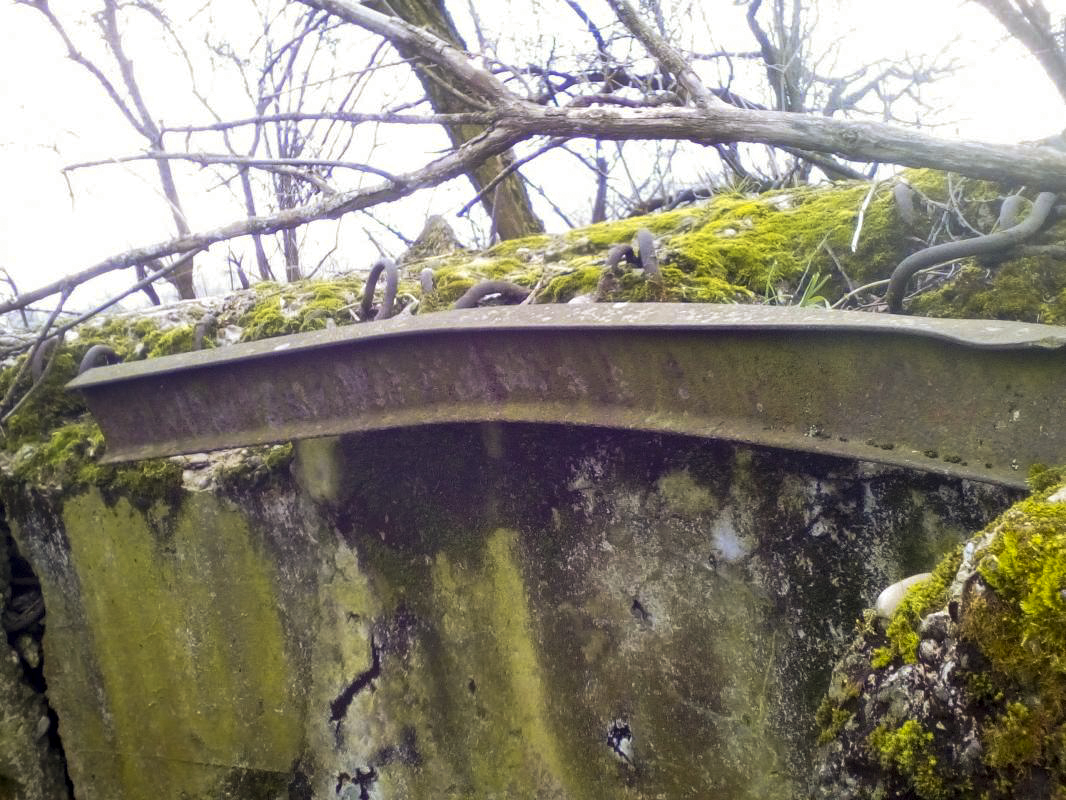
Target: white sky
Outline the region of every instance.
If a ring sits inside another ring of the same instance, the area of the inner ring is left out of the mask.
[[[68,163],[140,152],[144,145],[84,69],[66,60],[61,42],[37,10],[0,0],[0,26],[5,42],[0,49],[0,173],[6,181],[0,196],[0,260],[24,291],[129,248],[171,238],[175,229],[151,164],[101,167],[72,174],[69,186],[59,170]],[[818,2],[828,36],[842,37],[842,59],[862,60],[937,52],[958,36],[959,71],[928,94],[945,110],[940,135],[1005,142],[1042,138],[1066,127],[1066,107],[1029,54],[1005,39],[999,27],[981,7],[956,0],[857,0],[850,2]],[[143,35],[132,29],[124,37],[154,111],[173,124],[211,121],[189,94],[169,89],[187,84],[187,74],[153,26]],[[559,1],[542,0],[543,7],[560,6],[557,13],[522,14],[523,2],[477,4],[485,28],[508,28],[524,40],[576,38],[580,46],[587,36],[579,20]],[[242,210],[227,191],[204,191],[218,182],[210,172],[184,166],[175,168],[186,211],[194,231],[238,220]],[[416,236],[427,213],[453,213],[473,195],[466,181],[455,181],[381,212],[409,237]],[[337,232],[336,223],[315,223],[313,234],[331,247],[336,235],[352,267],[366,266],[377,254],[368,250],[363,228],[369,227],[377,241],[399,253],[401,244],[363,217],[350,216]],[[554,153],[525,171],[566,208],[583,208],[589,191],[570,198],[569,184],[576,162],[564,153]],[[715,26],[717,45],[753,48],[740,9],[730,0],[706,0],[698,5]],[[412,149],[411,138],[389,127],[384,145],[363,147],[378,166],[401,171],[419,166],[427,156]],[[200,72],[201,89],[216,98],[238,97],[224,72]],[[225,0],[221,7],[234,17],[209,22],[215,30],[239,30],[245,4],[239,0]],[[62,18],[68,9],[96,9],[99,0],[53,0],[52,6]],[[462,11],[466,4],[453,0],[449,4],[464,32],[472,31]],[[587,0],[588,11],[603,21],[609,13],[601,0]],[[173,0],[165,5],[175,17],[174,7],[199,8],[201,0]],[[226,244],[220,244],[201,263],[217,264],[224,259]],[[1066,14],[1066,0],[1046,2],[1053,15]],[[229,118],[248,115],[247,105],[219,111]],[[352,70],[362,67],[369,53],[353,51]],[[112,288],[128,282],[128,272],[111,278]],[[75,29],[79,43],[93,40],[86,30]],[[558,230],[560,223],[544,208],[546,221]],[[460,235],[469,232],[462,222],[452,221]],[[444,146],[444,135],[436,135],[433,147]]]

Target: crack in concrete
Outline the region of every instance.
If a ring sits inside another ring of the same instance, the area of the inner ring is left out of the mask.
[[[372,681],[381,675],[381,650],[372,634],[370,639],[372,663],[370,667],[358,675],[330,704],[330,722],[338,722],[344,718],[352,701],[358,693],[369,686],[372,688]]]

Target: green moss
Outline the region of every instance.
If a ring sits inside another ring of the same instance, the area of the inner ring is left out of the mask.
[[[1065,711],[1066,699],[1066,597],[1062,594],[1066,583],[1066,503],[1045,501],[1052,487],[1018,504],[1000,518],[995,528],[996,535],[979,565],[981,577],[993,591],[990,595],[975,599],[966,630],[991,660],[996,671],[1010,678],[1016,685],[1040,692],[1052,707]]]
[[[825,745],[837,738],[846,726],[855,716],[855,711],[839,707],[827,697],[824,697],[815,714],[815,720],[818,730],[818,737],[817,741],[819,745]]]
[[[1052,467],[1043,464],[1037,463],[1030,466],[1028,473],[1027,482],[1032,492],[1040,492],[1061,483],[1066,482],[1066,466]]]
[[[1066,735],[1066,503],[1049,501],[1049,497],[1063,486],[1061,471],[1039,468],[1030,476],[1036,493],[1010,509],[988,528],[993,538],[979,555],[978,571],[987,589],[970,595],[960,628],[962,637],[980,650],[989,665],[983,671],[977,696],[992,712],[981,730],[986,765],[997,770],[999,786],[1005,796],[1012,796],[1014,783],[1036,767],[1048,771],[1053,785],[1066,784],[1066,762],[1062,748]]]
[[[843,184],[831,190],[804,188],[772,193],[754,198],[715,198],[711,205],[710,221],[696,230],[676,236],[669,245],[673,261],[682,269],[713,270],[718,278],[761,295],[777,284],[784,284],[786,293],[794,292],[802,273],[832,276],[828,296],[837,296],[844,285],[837,262],[853,281],[861,282],[891,268],[900,259],[903,237],[891,205],[891,193],[886,186],[876,192],[865,212],[855,253],[850,252],[859,214],[869,190],[869,184]]]
[[[472,275],[469,270],[459,267],[451,266],[434,270],[434,291],[429,295],[422,298],[419,308],[419,313],[426,313],[449,308],[471,287],[480,280],[479,276]]]
[[[579,295],[588,294],[595,292],[604,270],[603,266],[587,266],[563,274],[551,280],[538,295],[539,302],[558,303],[565,303]]]
[[[115,350],[124,362],[193,351],[195,345],[195,325],[191,324],[163,327],[156,320],[126,316],[96,319],[80,330],[79,345],[74,348],[83,351],[93,344],[105,344]],[[206,336],[202,345],[207,348],[214,345]]]
[[[555,238],[548,235],[533,235],[525,237],[503,241],[494,246],[487,251],[487,255],[494,257],[514,258],[522,251],[528,251],[533,252],[542,250],[550,245]]]
[[[880,184],[870,196],[870,184],[863,182],[781,190],[751,197],[740,193],[719,194],[704,204],[670,212],[596,224],[555,237],[538,236],[501,243],[487,252],[488,265],[460,255],[440,271],[439,296],[423,303],[422,312],[448,307],[464,290],[481,278],[503,278],[531,286],[530,267],[522,262],[540,257],[564,265],[565,271],[553,277],[538,293],[538,302],[566,302],[578,295],[596,292],[605,255],[612,245],[630,243],[639,228],[647,228],[658,236],[664,284],[648,283],[639,271],[627,270],[618,284],[606,288],[600,301],[751,302],[800,303],[806,286],[818,282],[818,291],[805,293],[831,303],[849,287],[885,278],[914,248],[914,233],[906,229],[895,207],[890,183]],[[944,287],[914,300],[914,312],[938,316],[1014,319],[1055,323],[1066,321],[1066,265],[1050,256],[1031,256],[972,266]],[[927,170],[908,170],[903,178],[933,201],[944,203],[950,191],[967,222],[987,231],[994,225],[1003,191],[994,184]],[[1066,222],[1044,234],[1045,241],[1066,238]],[[943,212],[918,202],[919,210],[931,218]]]
[[[192,347],[192,327],[188,325],[162,332],[153,321],[123,319],[108,320],[85,328],[77,341],[62,346],[48,377],[6,425],[4,447],[12,455],[10,477],[11,481],[66,496],[91,486],[99,488],[110,498],[125,496],[138,507],[145,508],[161,499],[172,497],[181,485],[181,468],[165,460],[143,461],[133,465],[108,466],[97,463],[106,450],[101,430],[90,417],[79,394],[66,391],[65,386],[75,375],[84,353],[94,344],[106,343],[125,358],[137,359]],[[22,360],[0,373],[0,392],[6,391],[21,365]],[[29,389],[29,379],[27,375],[22,390]]]
[[[237,324],[242,328],[241,341],[252,341],[278,336],[327,328],[329,319],[338,325],[352,324],[355,320],[352,311],[358,304],[365,286],[362,280],[354,278],[340,278],[328,281],[306,281],[290,284],[280,290],[268,284],[257,284],[257,294],[261,298],[239,318]],[[379,281],[377,287],[380,292],[383,282]]]
[[[47,378],[35,389],[32,397],[6,422],[4,430],[4,448],[11,452],[17,451],[23,444],[37,440],[66,421],[85,412],[85,406],[80,396],[64,391],[65,384],[74,377],[79,362],[87,346],[70,347],[64,345],[55,357],[55,364]],[[22,356],[17,363],[0,373],[0,397],[7,392],[26,356]],[[28,369],[14,396],[19,397],[30,388],[32,382]]]
[[[529,268],[518,257],[540,253],[569,267],[565,272],[551,278],[538,293],[538,302],[567,302],[577,295],[596,292],[607,251],[613,245],[630,243],[638,230],[645,227],[658,236],[663,283],[648,282],[640,271],[627,269],[617,284],[606,288],[599,299],[609,301],[748,302],[760,297],[791,300],[801,276],[823,276],[826,297],[838,296],[845,282],[836,266],[837,262],[856,281],[876,272],[887,274],[903,256],[905,245],[887,185],[878,190],[866,209],[855,254],[850,251],[860,209],[869,191],[869,184],[846,184],[827,188],[799,188],[752,197],[739,194],[721,194],[701,205],[659,214],[602,223],[571,231],[561,237],[533,237],[501,243],[486,253],[494,262],[488,265],[457,261],[438,271],[437,293],[447,294],[424,304],[423,311],[444,308],[479,277],[501,278],[528,285]],[[470,280],[458,287],[449,272]]]
[[[300,324],[290,316],[284,314],[282,308],[282,297],[278,295],[262,300],[240,318],[238,322],[242,329],[241,341],[252,341],[295,332]]]
[[[93,771],[96,787],[109,787],[109,796],[154,797],[165,786],[167,795],[194,797],[214,796],[212,765],[249,765],[252,770],[286,774],[299,754],[303,738],[301,706],[294,687],[278,606],[274,569],[240,515],[223,509],[218,499],[207,493],[192,494],[173,517],[161,505],[146,515],[122,500],[112,506],[93,491],[68,500],[63,507],[63,522],[90,637],[65,639],[72,649],[52,655],[72,697],[65,706],[64,731],[80,744],[76,751],[93,760],[78,767]],[[165,526],[152,521],[167,518]]]
[[[44,442],[23,444],[12,461],[12,475],[17,482],[41,489],[49,488],[61,495],[70,495],[91,486],[99,488],[108,496],[121,495],[142,510],[161,500],[172,499],[181,487],[182,469],[175,463],[165,459],[142,460],[132,465],[113,466],[96,463],[106,450],[103,435],[95,421],[87,418],[55,428]]]
[[[904,778],[920,800],[947,800],[953,793],[937,768],[937,759],[933,751],[934,736],[914,720],[908,720],[895,730],[879,727],[872,732],[867,740],[868,746],[877,758],[882,768],[892,770]]]
[[[1020,769],[1036,763],[1041,757],[1043,726],[1036,721],[1034,711],[1019,701],[1008,704],[1004,712],[985,726],[982,736],[986,750],[984,758],[986,764],[997,769]]]
[[[193,325],[181,325],[165,330],[153,330],[142,338],[145,346],[145,357],[150,358],[192,351],[195,346]]]
[[[713,206],[701,205],[677,210],[598,223],[568,232],[565,236],[567,243],[578,252],[604,251],[614,245],[629,243],[640,229],[645,228],[655,234],[672,233],[684,228],[699,225],[714,213]]]
[[[884,668],[899,658],[905,663],[912,663],[916,660],[919,641],[918,630],[922,617],[945,606],[948,598],[948,590],[954,579],[962,560],[962,546],[960,545],[937,565],[928,579],[910,587],[887,626],[888,645],[874,651],[871,665],[875,668]]]
[[[923,294],[913,300],[911,308],[915,314],[938,317],[996,319],[1057,324],[1066,323],[1066,262],[1048,256],[1014,257],[994,269],[972,264],[963,268],[952,280],[939,289]]]

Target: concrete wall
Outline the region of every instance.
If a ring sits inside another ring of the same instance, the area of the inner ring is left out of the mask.
[[[80,800],[128,798],[787,798],[807,793],[814,736],[813,712],[860,613],[886,584],[924,569],[1012,500],[1003,490],[885,467],[697,440],[586,429],[516,425],[421,428],[299,443],[292,459],[271,458],[272,468],[247,469],[247,455],[186,458],[183,491],[154,502],[91,490],[59,499],[25,490],[7,508],[15,541],[40,578],[47,608],[44,669],[72,781]]]

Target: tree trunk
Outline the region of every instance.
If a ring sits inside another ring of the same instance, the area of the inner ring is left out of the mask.
[[[261,280],[275,280],[263,245],[261,235],[253,235],[252,239],[257,261],[257,267]],[[247,168],[241,171],[241,181],[247,215],[251,218],[256,216],[256,210],[253,192]]]
[[[164,194],[170,206],[173,218],[180,236],[188,236],[191,232],[184,214],[173,178],[169,162],[162,159],[155,161],[159,173]],[[191,259],[188,264],[169,274],[165,279],[177,289],[180,299],[192,299],[196,297],[194,285],[194,264]],[[157,151],[163,151],[161,136],[158,140]]]

